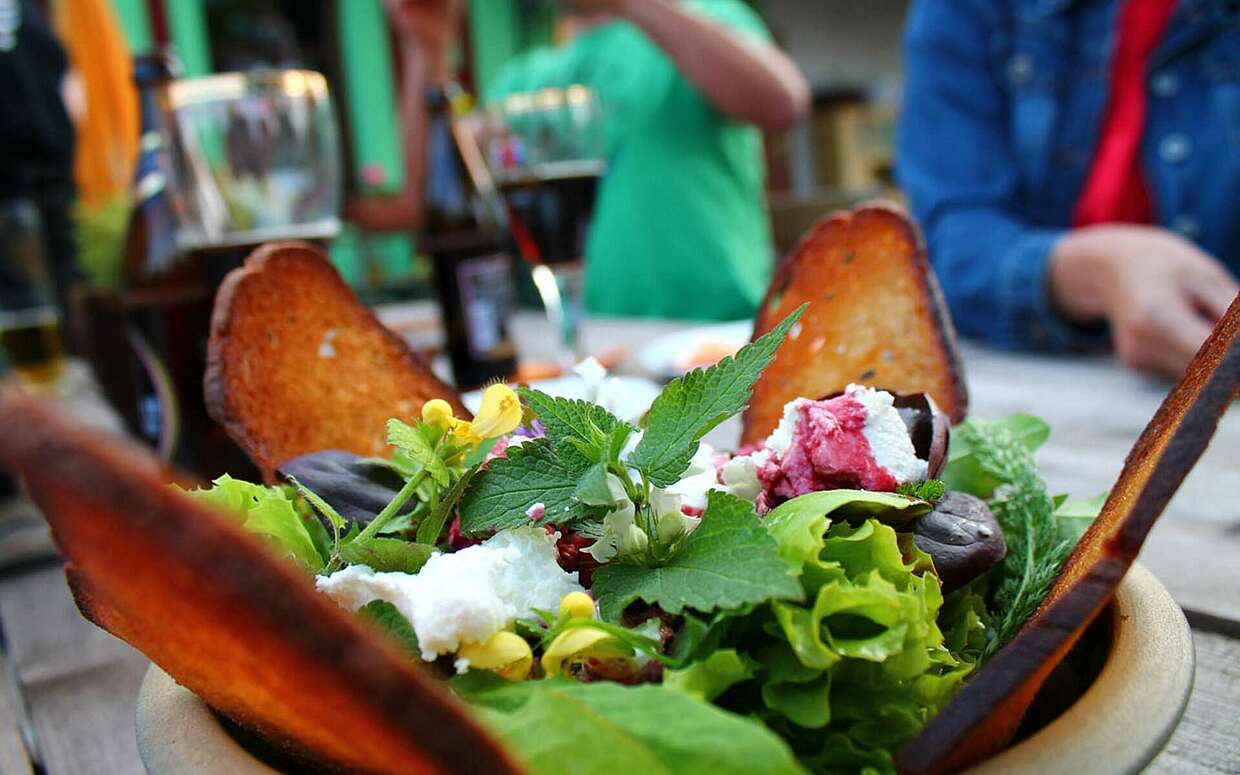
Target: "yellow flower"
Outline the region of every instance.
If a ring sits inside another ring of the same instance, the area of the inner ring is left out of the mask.
[[[533,657],[529,644],[522,638],[514,633],[502,630],[495,633],[483,643],[468,643],[461,646],[457,653],[457,658],[467,660],[470,668],[490,670],[506,680],[521,681],[528,677],[533,663]]]
[[[586,592],[576,591],[563,596],[559,606],[560,617],[593,619],[595,611],[594,602]]]
[[[593,677],[622,681],[635,677],[640,669],[635,660],[634,651],[606,632],[592,627],[575,627],[559,634],[544,653],[541,659],[541,665],[547,678],[559,675],[576,676],[586,671]]]
[[[451,406],[446,400],[437,398],[429,401],[423,405],[421,413],[423,422],[434,425],[444,427],[448,425],[454,420],[453,411]]]
[[[483,393],[481,406],[469,429],[470,434],[480,440],[502,436],[513,432],[520,424],[522,417],[522,409],[516,393],[505,384],[494,384],[487,388]]]

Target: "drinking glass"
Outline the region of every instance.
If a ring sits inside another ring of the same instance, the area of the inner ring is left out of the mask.
[[[55,382],[63,372],[64,360],[60,337],[60,316],[56,306],[54,289],[47,269],[38,211],[28,199],[0,200],[0,348],[19,377],[33,385],[48,386]]]
[[[510,228],[520,254],[528,266],[552,326],[559,331],[561,362],[568,367],[583,357],[579,329],[583,314],[583,263],[585,247],[599,182],[604,169],[604,131],[602,111],[596,92],[585,86],[575,85],[511,95],[480,115],[478,147],[495,188],[502,196]]]

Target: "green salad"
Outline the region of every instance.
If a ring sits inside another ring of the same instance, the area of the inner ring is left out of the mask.
[[[708,432],[745,408],[753,385],[795,323],[800,311],[732,357],[669,383],[641,418],[620,417],[596,401],[559,398],[531,389],[491,385],[474,420],[456,419],[446,401],[430,401],[417,418],[393,418],[387,427],[391,458],[363,458],[327,449],[282,466],[287,483],[272,488],[225,477],[190,495],[217,507],[309,574],[322,593],[389,635],[419,664],[444,676],[452,690],[532,772],[892,772],[892,757],[1034,613],[1068,553],[1101,504],[1050,496],[1033,457],[1050,432],[1044,423],[1026,415],[963,422],[942,450],[919,448],[915,425],[942,418],[908,410],[889,392],[853,384],[842,395],[790,401],[779,427],[760,445],[720,454],[701,441]],[[604,378],[589,364],[581,373],[588,386]]]

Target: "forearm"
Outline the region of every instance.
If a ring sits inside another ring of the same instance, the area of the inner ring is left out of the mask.
[[[807,112],[811,100],[808,84],[796,64],[774,46],[757,41],[747,41],[716,22],[684,8],[675,0],[622,0],[619,14],[639,27],[668,54],[682,74],[724,115],[772,132],[790,128]]]
[[[427,117],[425,96],[431,74],[427,66],[428,56],[414,39],[406,38],[402,43],[400,52],[401,90],[399,101],[400,118],[403,126],[405,182],[404,197],[419,227],[423,219],[423,203],[427,150]]]

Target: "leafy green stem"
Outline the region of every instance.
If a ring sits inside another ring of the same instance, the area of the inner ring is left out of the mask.
[[[362,531],[355,540],[362,541],[376,536],[388,522],[392,520],[400,510],[415,493],[427,475],[427,469],[424,468],[408,480],[402,488],[384,508]]]

